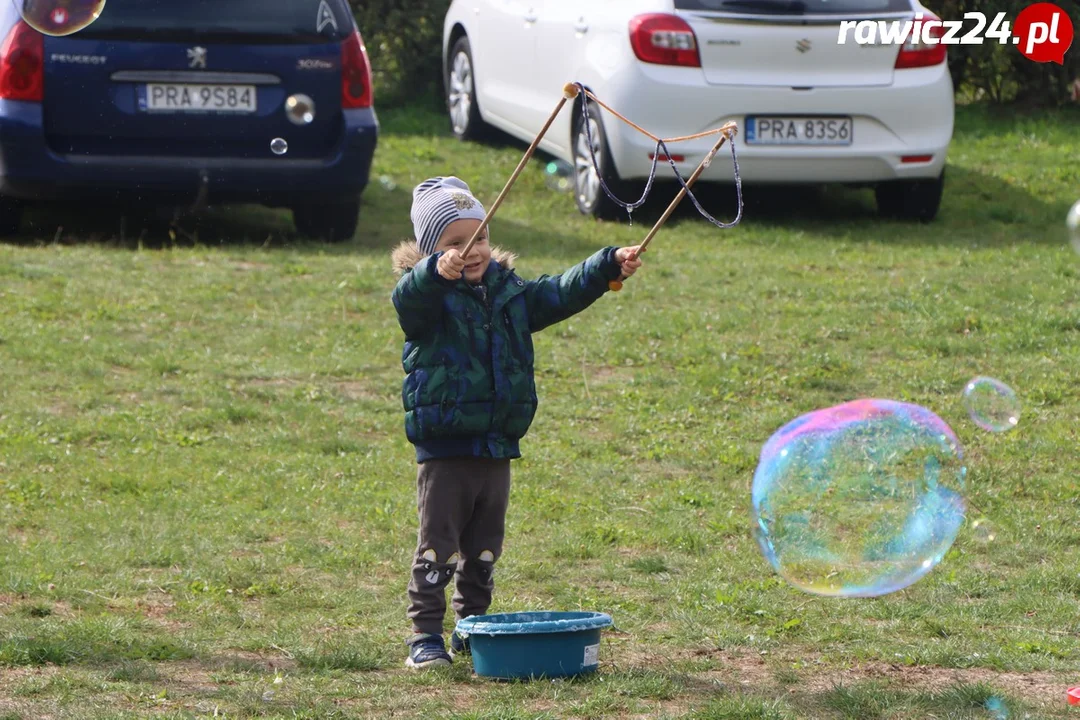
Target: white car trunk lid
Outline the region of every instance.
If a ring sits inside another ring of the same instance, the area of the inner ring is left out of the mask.
[[[899,45],[869,45],[856,42],[854,31],[848,31],[846,43],[839,44],[841,22],[867,19],[902,23],[914,14],[907,0],[851,0],[839,3],[822,0],[677,0],[676,11],[691,26],[696,36],[706,82],[714,85],[799,87],[884,86],[891,84]],[[827,6],[830,15],[822,16]]]

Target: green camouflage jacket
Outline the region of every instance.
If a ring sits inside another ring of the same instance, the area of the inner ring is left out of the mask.
[[[503,458],[520,458],[519,442],[531,425],[538,403],[534,378],[534,356],[531,334],[579,313],[608,291],[608,282],[619,277],[621,269],[615,258],[616,247],[607,247],[560,275],[525,282],[512,270],[516,255],[495,248],[480,286],[472,286],[463,280],[447,281],[435,270],[440,253],[421,258],[414,242],[405,242],[393,251],[393,270],[401,275],[391,297],[405,338],[402,360],[405,376],[402,392],[406,436],[416,449],[418,463],[436,457],[469,456]]]

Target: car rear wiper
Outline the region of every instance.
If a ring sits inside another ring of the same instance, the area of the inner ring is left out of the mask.
[[[806,3],[799,0],[791,0],[787,2],[779,2],[775,0],[724,0],[721,7],[758,11],[774,14],[795,15],[806,14]]]

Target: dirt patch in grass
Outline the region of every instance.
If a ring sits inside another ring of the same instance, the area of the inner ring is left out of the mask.
[[[235,549],[230,552],[230,557],[240,559],[245,558],[260,557],[262,553],[254,550],[244,549]]]
[[[259,377],[251,377],[247,378],[242,378],[245,387],[253,387],[257,388],[268,387],[287,387],[297,385],[300,381],[292,378],[284,377],[273,377],[269,378]]]
[[[479,707],[483,700],[481,693],[481,688],[474,682],[470,683],[456,683],[452,693],[447,693],[452,708],[454,712],[463,714],[474,710]]]
[[[175,609],[175,603],[170,599],[149,597],[136,600],[135,607],[145,617],[166,629],[172,631],[191,628],[191,623],[182,622],[169,618],[169,614]]]
[[[386,396],[373,390],[368,383],[357,381],[342,381],[335,384],[337,391],[352,400],[362,399],[365,400],[382,400]]]
[[[185,695],[198,695],[216,692],[221,685],[211,677],[211,670],[196,660],[162,663],[156,669],[161,679],[158,683]]]
[[[761,655],[756,653],[731,653],[700,649],[693,652],[692,656],[699,659],[707,657],[721,662],[721,668],[699,672],[691,672],[687,674],[690,679],[710,689],[725,688],[736,690],[759,690],[768,687],[778,693],[782,691],[776,683],[769,665]]]
[[[958,684],[985,684],[1015,697],[1034,702],[1052,701],[1056,698],[1064,699],[1069,680],[1067,676],[1044,672],[1025,673],[1001,672],[983,668],[956,669],[924,666],[905,666],[881,663],[865,663],[848,669],[815,673],[800,680],[800,688],[813,692],[826,691],[839,684],[848,685],[867,680],[876,680],[901,689],[935,692],[941,691]]]
[[[294,388],[303,384],[307,384],[329,390],[351,400],[371,400],[380,401],[385,399],[385,394],[377,392],[368,381],[349,380],[322,382],[316,380],[284,377],[251,377],[242,379],[244,389]]]
[[[243,261],[231,261],[231,264],[234,270],[241,271],[262,270],[269,269],[271,265],[259,262]]]
[[[8,607],[13,605],[20,604],[25,600],[25,596],[18,595],[10,593],[0,593],[0,608]]]
[[[239,665],[266,672],[291,671],[297,668],[298,664],[294,659],[282,654],[268,654],[236,649],[232,649],[215,655],[208,664],[213,669]]]
[[[939,692],[960,684],[972,685],[981,683],[1032,704],[1055,703],[1062,700],[1072,678],[1065,675],[1046,672],[1001,672],[985,668],[958,669],[928,666],[908,666],[877,662],[862,663],[846,668],[826,668],[797,671],[798,681],[791,686],[777,681],[775,659],[752,652],[703,648],[678,650],[666,655],[638,650],[628,643],[619,643],[619,656],[623,659],[613,667],[618,671],[645,669],[666,672],[678,661],[710,660],[720,666],[714,669],[684,672],[683,680],[700,690],[724,688],[738,692],[747,690],[777,697],[791,692],[817,694],[828,691],[839,685],[848,686],[867,681],[875,681],[905,692]],[[808,661],[813,659],[800,656],[789,659]]]
[[[349,697],[338,697],[333,700],[335,708],[349,712],[361,712],[363,717],[380,718],[446,717],[442,713],[426,715],[423,711],[433,697],[449,701],[452,712],[466,713],[481,707],[482,698],[471,692],[464,684],[447,681],[445,686],[437,690],[415,690],[411,692],[397,686],[385,693],[381,687],[378,692]],[[365,679],[371,680],[370,676],[365,673]]]
[[[47,617],[72,618],[76,613],[67,601],[32,600],[29,596],[12,594],[0,594],[0,609],[7,612],[27,614],[33,617]]]
[[[32,679],[49,679],[64,671],[61,667],[53,665],[42,665],[38,666],[0,666],[0,691],[8,691],[17,683]]]
[[[38,703],[31,704],[7,699],[0,696],[0,713],[9,714],[19,718],[34,718],[34,720],[51,720],[56,716],[51,712],[47,711]]]
[[[25,545],[29,540],[29,535],[24,529],[8,528],[6,533],[9,539],[22,545]],[[0,599],[0,605],[4,604],[3,603],[2,599]],[[0,598],[2,598],[3,594],[0,594]]]
[[[634,368],[606,366],[586,366],[589,382],[599,385],[619,384],[633,380],[634,376]]]

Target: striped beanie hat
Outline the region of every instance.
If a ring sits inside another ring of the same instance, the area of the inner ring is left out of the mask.
[[[476,219],[482,221],[486,215],[484,208],[472,194],[467,184],[458,178],[452,176],[431,178],[421,183],[414,189],[411,216],[418,248],[423,256],[432,254],[442,234],[451,223],[460,219]]]

